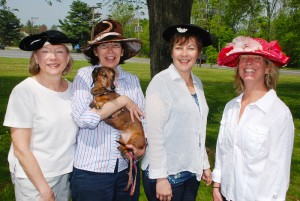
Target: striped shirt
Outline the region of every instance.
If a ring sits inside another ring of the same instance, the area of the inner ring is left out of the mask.
[[[111,173],[114,172],[117,160],[119,158],[118,171],[121,171],[127,168],[127,162],[123,158],[117,148],[119,144],[115,141],[119,140],[120,132],[108,125],[104,121],[100,121],[99,115],[90,111],[89,103],[94,99],[90,92],[90,91],[93,86],[92,73],[93,69],[98,66],[88,66],[78,70],[77,74],[74,79],[72,87],[72,115],[79,128],[77,138],[77,144],[74,161],[74,168],[95,172]],[[119,65],[117,68],[119,76],[115,82],[116,88],[116,92],[122,95],[126,95],[138,105],[143,112],[145,105],[145,100],[138,77],[128,72],[122,70],[122,69]],[[145,122],[143,120],[143,126],[145,126]]]

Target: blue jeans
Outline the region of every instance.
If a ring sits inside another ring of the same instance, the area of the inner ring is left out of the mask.
[[[71,182],[71,192],[73,201],[138,201],[139,197],[140,178],[140,174],[138,170],[135,192],[132,198],[129,194],[130,188],[128,191],[124,191],[124,189],[127,185],[128,179],[127,169],[120,172],[115,171],[114,173],[100,173],[87,171],[74,168],[72,174],[70,184]]]
[[[200,184],[200,183],[196,178],[196,176],[193,177],[183,182],[175,184],[171,184],[172,192],[173,196],[172,197],[172,201],[195,201]],[[147,176],[146,171],[143,171],[142,173],[143,185],[145,193],[147,197],[148,201],[157,201],[156,196],[156,179],[151,179]]]

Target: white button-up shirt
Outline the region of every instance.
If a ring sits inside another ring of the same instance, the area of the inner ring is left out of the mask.
[[[271,90],[257,101],[247,106],[238,122],[241,104],[243,94],[227,103],[222,117],[217,144],[216,155],[215,168],[213,172],[213,181],[221,183],[221,193],[225,196],[227,200],[238,201],[281,201],[285,200],[287,190],[289,185],[290,169],[294,136],[294,127],[292,115],[289,109],[277,96],[275,90]]]
[[[205,147],[206,127],[208,108],[204,94],[202,84],[198,77],[192,75],[193,82],[199,102],[199,108],[188,89],[184,80],[183,80],[173,64],[169,68],[161,72],[154,77],[147,88],[146,95],[146,114],[148,147],[141,168],[146,169],[149,165],[149,176],[151,179],[162,178],[184,171],[189,171],[196,174],[199,181],[204,170],[210,168]]]

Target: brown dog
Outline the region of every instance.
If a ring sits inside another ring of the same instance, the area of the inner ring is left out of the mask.
[[[136,174],[138,171],[134,162],[133,164],[133,159],[137,159],[132,152],[126,145],[130,144],[139,149],[143,149],[145,145],[145,140],[144,131],[141,123],[135,116],[134,122],[132,122],[130,113],[127,108],[123,107],[104,120],[104,122],[116,129],[121,130],[121,135],[119,141],[120,146],[118,148],[123,156],[129,160],[129,179],[127,187],[125,188],[126,192],[132,184],[130,195],[133,195],[135,187],[136,175],[133,182],[132,173],[132,167],[134,166]],[[104,104],[120,96],[114,91],[115,87],[114,83],[115,75],[115,71],[111,68],[102,66],[94,69],[92,75],[94,86],[91,90],[91,94],[95,97],[94,98],[89,107],[94,108],[101,109]]]

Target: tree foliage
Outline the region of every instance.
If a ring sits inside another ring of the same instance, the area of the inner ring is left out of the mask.
[[[13,12],[5,8],[4,9],[0,9],[0,42],[6,45],[17,45],[21,37],[20,29],[21,29],[20,21]]]
[[[92,19],[93,9],[86,3],[85,3],[78,0],[77,1],[73,1],[70,7],[70,10],[67,15],[65,19],[61,20],[60,18],[59,21],[60,25],[58,27],[67,35],[72,38],[75,38],[79,40],[79,44],[82,45],[86,43],[86,41],[90,40],[91,36],[91,34],[90,36],[92,24],[91,25]]]

